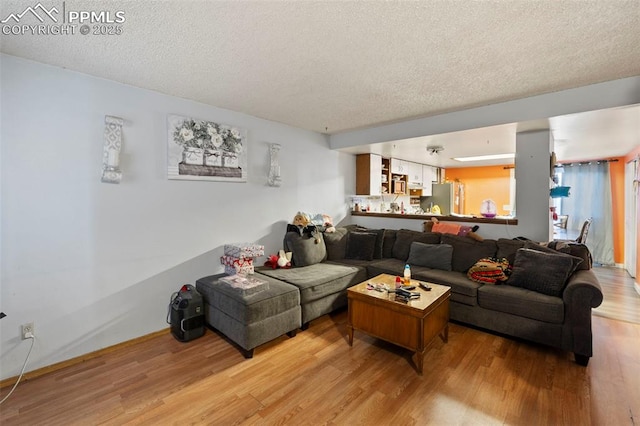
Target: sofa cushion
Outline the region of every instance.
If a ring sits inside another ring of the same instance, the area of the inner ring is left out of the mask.
[[[300,235],[294,232],[287,232],[285,235],[284,245],[285,251],[292,252],[292,264],[299,267],[311,265],[321,262],[326,259],[326,247],[324,241],[324,239],[321,234],[317,237],[307,234]]]
[[[547,243],[547,247],[554,249],[563,253],[568,254],[581,258],[583,262],[579,264],[576,270],[587,270],[591,269],[592,265],[592,257],[590,252],[588,248],[585,244],[580,243],[560,241],[555,240]]]
[[[570,257],[572,261],[573,267],[569,275],[573,273],[583,261],[580,257],[576,257],[569,254],[570,250],[568,247],[563,250],[558,250],[550,248],[545,245],[538,244],[530,241],[526,241],[524,247],[526,249],[530,249],[551,254],[571,256]]]
[[[411,245],[410,252],[407,261],[408,264],[412,266],[421,266],[443,270],[447,271],[451,271],[453,247],[447,244],[427,244],[414,241]]]
[[[453,247],[452,266],[452,270],[466,273],[480,258],[495,257],[497,249],[496,241],[491,239],[486,239],[482,241],[478,241],[468,237],[464,237],[453,235],[443,234],[441,240],[442,244],[448,244]]]
[[[506,258],[509,262],[512,266],[516,258],[515,257],[517,250],[524,247],[524,241],[520,240],[516,240],[503,238],[501,238],[496,241],[497,249],[496,258]]]
[[[563,290],[569,277],[575,269],[573,257],[568,255],[547,253],[537,250],[521,248],[517,251],[512,273],[506,284],[531,290],[544,294],[557,297],[561,296]]]
[[[300,292],[300,303],[303,304],[319,299],[332,294],[341,292],[351,286],[366,280],[367,276],[364,268],[329,262],[324,262],[304,267],[299,267],[288,269],[270,269],[261,267],[257,269],[261,275],[266,275],[297,287]]]
[[[477,296],[477,289],[483,285],[475,282],[468,279],[465,273],[453,271],[446,271],[435,269],[427,269],[425,270],[418,270],[416,274],[412,273],[412,277],[418,280],[423,281],[432,282],[438,284],[450,286],[452,293],[452,300],[454,294],[460,294],[475,299]]]
[[[348,229],[343,227],[339,227],[341,228],[336,228],[334,232],[328,233],[327,232],[323,233],[323,238],[325,243],[327,254],[327,260],[335,261],[344,259],[346,255]]]
[[[347,239],[346,259],[365,260],[373,260],[376,246],[377,233],[365,232],[349,232]]]
[[[488,285],[482,286],[478,289],[478,304],[483,308],[515,315],[555,324],[562,324],[564,320],[564,304],[562,298],[546,295],[535,291],[509,286],[493,286]]]
[[[383,239],[382,258],[389,258],[393,257],[392,253],[393,247],[395,243],[397,234],[397,230],[385,229],[384,236],[383,234]]]
[[[368,263],[367,270],[369,277],[374,277],[380,274],[388,274],[402,276],[406,262],[395,258],[388,258],[384,259],[374,260]],[[427,270],[428,268],[416,266],[412,268],[412,277],[421,270]]]
[[[402,229],[404,230],[398,230],[396,234],[396,239],[392,251],[392,257],[404,261],[406,261],[409,255],[411,244],[415,241],[430,244],[440,244],[440,234],[436,233],[412,231]]]

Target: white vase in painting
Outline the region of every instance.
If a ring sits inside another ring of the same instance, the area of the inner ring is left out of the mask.
[[[200,148],[186,147],[183,150],[182,155],[184,164],[195,165],[202,165],[204,156],[204,150]]]
[[[239,167],[239,160],[238,155],[232,153],[226,152],[225,151],[223,158],[223,165],[224,167],[237,168]]]
[[[209,166],[215,166],[219,167],[222,166],[222,157],[223,159],[222,152],[219,150],[205,149],[204,154],[204,165]]]

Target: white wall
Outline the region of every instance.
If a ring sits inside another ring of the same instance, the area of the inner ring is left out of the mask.
[[[165,328],[167,307],[171,293],[185,283],[222,271],[219,259],[225,242],[256,241],[265,245],[268,254],[280,249],[286,225],[298,210],[332,215],[337,222],[345,217],[348,207],[345,194],[355,193],[355,156],[329,150],[326,136],[234,112],[4,55],[1,56],[1,232],[1,278],[0,309],[9,315],[0,322],[1,365],[0,379],[18,375],[29,345],[19,339],[20,324],[34,321],[37,340],[27,372]],[[166,121],[167,114],[188,115],[248,129],[248,183],[202,182],[168,180],[166,169],[167,136]],[[124,174],[121,185],[100,183],[105,114],[124,118],[122,166]],[[267,143],[271,142],[281,143],[280,162],[284,184],[277,189],[266,185],[269,157]]]

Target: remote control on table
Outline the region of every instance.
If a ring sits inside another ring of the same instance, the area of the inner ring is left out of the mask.
[[[421,288],[426,291],[430,291],[431,289],[432,288],[424,283],[420,282],[419,284],[420,288]]]

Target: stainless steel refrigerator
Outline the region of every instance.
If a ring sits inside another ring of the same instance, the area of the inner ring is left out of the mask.
[[[432,194],[433,195],[421,198],[421,206],[425,211],[429,212],[433,205],[438,205],[442,215],[451,215],[451,213],[464,214],[463,210],[464,206],[464,185],[459,182],[452,183],[434,184],[432,186]]]

